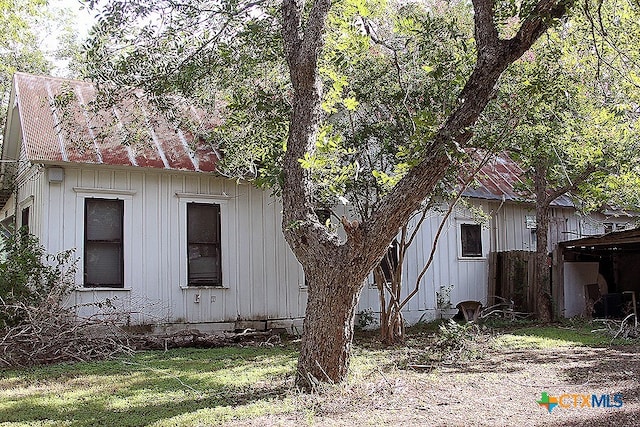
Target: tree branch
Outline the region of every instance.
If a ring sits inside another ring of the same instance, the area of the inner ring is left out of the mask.
[[[284,45],[286,58],[290,68],[295,67],[300,48],[300,44],[302,43],[302,37],[301,26],[302,28],[301,16],[303,4],[303,1],[289,0],[283,0],[282,4],[283,20],[282,24]]]
[[[576,0],[540,0],[536,5],[533,11],[523,22],[518,32],[512,39],[506,40],[502,43],[510,50],[517,54],[516,58],[523,54],[551,25],[555,19],[559,19],[565,15],[574,4]]]
[[[573,0],[540,0],[529,18],[524,20],[522,25],[515,37],[509,40],[496,40],[495,27],[489,15],[493,10],[490,0],[474,0],[474,7],[478,7],[475,23],[477,50],[477,60],[475,68],[458,97],[458,105],[430,142],[426,141],[425,157],[401,179],[398,183],[381,201],[369,220],[363,225],[366,238],[361,246],[355,245],[350,249],[357,251],[373,246],[375,241],[380,238],[390,241],[397,230],[409,217],[443,177],[448,169],[455,161],[448,153],[450,149],[467,142],[472,135],[468,128],[474,124],[493,95],[494,87],[503,71],[526,51],[544,32],[552,22],[552,18],[560,18],[573,3]],[[369,252],[366,263],[373,267],[381,255]]]
[[[475,31],[476,44],[478,49],[478,56],[483,57],[489,53],[488,51],[496,48],[498,44],[498,33],[494,23],[494,13],[493,6],[494,2],[491,0],[473,0]]]
[[[282,7],[284,44],[293,90],[293,94],[291,123],[283,167],[284,172],[282,189],[283,211],[283,229],[285,237],[296,255],[304,257],[311,253],[329,259],[340,259],[335,250],[340,248],[340,240],[336,234],[329,232],[325,226],[319,222],[314,212],[313,183],[309,171],[304,169],[299,160],[314,152],[321,114],[322,88],[318,73],[318,59],[324,44],[323,34],[326,20],[331,4],[330,0],[315,0],[305,24],[303,17],[304,2],[300,0],[283,0]],[[350,238],[359,235],[359,224],[353,224],[353,230],[346,228]]]
[[[417,278],[413,289],[399,304],[399,311],[403,308],[419,290],[422,279],[432,264],[439,240],[445,225],[453,210],[475,177],[486,164],[489,160],[492,153],[488,150],[482,159],[464,181],[462,186],[449,206],[447,211],[443,217],[435,234],[430,253],[429,258],[423,267]]]
[[[589,164],[580,174],[574,177],[573,181],[566,185],[552,190],[549,192],[544,201],[545,206],[549,206],[554,200],[562,195],[576,190],[580,184],[586,181],[597,169],[596,165]]]

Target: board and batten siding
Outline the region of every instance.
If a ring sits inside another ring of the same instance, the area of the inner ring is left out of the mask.
[[[22,145],[17,169],[16,184],[16,190],[18,191],[13,193],[0,214],[2,220],[14,216],[17,221],[17,227],[23,226],[21,213],[25,209],[29,209],[29,228],[31,233],[39,236],[41,232],[41,224],[40,220],[43,209],[43,190],[42,184],[45,171],[40,165],[32,165],[26,161],[26,154]]]
[[[105,167],[64,167],[63,183],[49,183],[46,167],[34,165],[22,170],[17,201],[11,199],[0,214],[3,218],[20,212],[27,206],[30,210],[30,229],[51,253],[74,248],[79,259],[76,283],[82,285],[84,226],[84,198],[89,197],[123,199],[125,206],[125,289],[82,289],[74,293],[74,304],[87,305],[86,312],[93,310],[90,304],[108,299],[132,313],[130,322],[140,324],[226,324],[225,328],[237,321],[267,321],[267,327],[299,327],[304,314],[306,295],[302,269],[284,240],[281,230],[281,203],[267,193],[244,183],[204,174],[130,168],[125,170]],[[483,257],[465,258],[461,256],[460,224],[475,222],[474,216],[467,209],[460,207],[447,219],[431,266],[423,278],[419,291],[405,308],[405,318],[410,322],[437,317],[436,294],[442,287],[451,287],[451,304],[466,300],[487,301],[488,253],[496,251],[535,250],[535,233],[526,227],[526,216],[536,214],[529,204],[471,199],[470,203],[488,213],[488,220],[482,224]],[[186,206],[188,202],[218,203],[221,207],[223,287],[186,287]],[[442,219],[441,211],[433,211],[424,221],[405,259],[403,294],[409,293],[429,256],[433,240]],[[590,218],[577,216],[570,208],[552,208],[557,241],[583,236],[593,229]],[[380,310],[377,290],[370,279],[363,291],[358,310]],[[415,218],[409,227],[411,232],[417,223]]]
[[[476,300],[486,304],[488,295],[488,253],[493,252],[519,250],[536,251],[536,238],[534,230],[527,227],[526,220],[527,216],[535,216],[534,206],[530,204],[476,199],[466,200],[477,209],[481,209],[487,216],[486,221],[481,221],[468,210],[458,206],[446,221],[435,251],[433,262],[421,280],[419,292],[408,303],[404,312],[405,319],[410,323],[420,320],[430,320],[439,316],[437,309],[436,294],[442,287],[451,287],[450,298],[452,305],[465,300]],[[446,207],[430,212],[418,231],[418,235],[406,254],[403,271],[403,296],[408,295],[415,286],[417,278],[429,257],[433,243],[433,239],[443,219],[442,213]],[[570,208],[553,207],[551,221],[556,223],[555,234],[549,240],[558,241],[569,240],[583,234],[583,220]],[[466,223],[477,223],[482,223],[482,257],[466,258],[461,256],[461,244],[460,225]],[[379,312],[379,300],[378,291],[371,276],[361,296],[359,311],[370,309],[374,312]],[[409,226],[409,234],[415,228],[418,219],[413,219]]]
[[[437,317],[436,294],[442,287],[451,287],[450,298],[452,304],[465,300],[486,300],[488,267],[487,258],[490,248],[490,223],[482,224],[482,257],[462,257],[460,229],[461,224],[476,223],[472,214],[464,208],[457,208],[445,222],[431,265],[421,281],[418,293],[410,300],[404,311],[404,317],[410,324],[422,320],[431,320]],[[424,220],[412,245],[407,250],[403,270],[403,296],[408,295],[413,289],[418,277],[430,255],[434,237],[442,221],[441,211],[432,211]],[[369,283],[364,287],[359,306],[360,311],[370,309],[374,312],[379,312],[379,302],[378,291],[370,276]],[[413,218],[409,224],[409,233],[413,232],[417,223],[417,218]],[[486,212],[489,206],[485,203],[479,203]]]
[[[132,313],[131,323],[140,324],[185,323],[227,323],[245,320],[278,321],[287,327],[303,318],[306,299],[302,269],[285,242],[281,230],[281,204],[265,192],[246,184],[210,175],[161,171],[65,167],[63,183],[56,184],[41,180],[42,196],[34,195],[33,200],[42,199],[42,228],[37,234],[50,253],[74,248],[79,259],[76,283],[82,285],[84,226],[84,199],[88,197],[124,199],[124,263],[125,289],[87,288],[75,291],[75,304],[84,305],[108,298]],[[186,268],[186,206],[187,202],[218,203],[221,207],[222,267],[223,287],[188,287]]]

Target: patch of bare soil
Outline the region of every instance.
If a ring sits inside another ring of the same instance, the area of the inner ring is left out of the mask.
[[[386,426],[424,425],[435,426],[640,426],[640,345],[603,348],[577,347],[562,347],[551,349],[500,350],[487,348],[482,359],[456,365],[441,365],[432,370],[420,371],[387,367],[376,371],[365,380],[355,381],[345,386],[330,388],[317,395],[292,397],[300,409],[286,415],[273,415],[231,424],[241,426],[363,426],[367,425]],[[538,404],[542,392],[547,392],[549,396],[578,395],[610,395],[613,404],[613,394],[622,394],[623,404],[621,408],[580,407],[581,397],[577,397],[579,407],[574,407],[573,396],[564,397],[562,402],[570,407],[556,407],[550,412]]]

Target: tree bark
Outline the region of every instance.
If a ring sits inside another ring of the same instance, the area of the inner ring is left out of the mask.
[[[349,274],[341,270],[328,271],[323,274],[309,274],[308,279],[308,301],[305,315],[303,335],[298,363],[296,384],[306,390],[313,390],[319,382],[335,383],[345,379],[348,371],[354,328],[354,321],[360,292],[364,283],[364,278],[356,274]]]
[[[536,315],[539,320],[546,323],[550,322],[553,318],[553,309],[550,285],[550,276],[548,260],[548,240],[550,209],[551,200],[549,200],[546,177],[547,173],[547,166],[542,161],[536,165],[534,172],[534,188],[536,196],[536,243],[535,266],[535,280],[534,284],[536,296]]]
[[[394,345],[404,342],[405,336],[404,319],[400,307],[400,302],[402,286],[402,265],[399,261],[398,267],[396,267],[391,282],[387,282],[381,267],[374,268],[374,280],[378,289],[380,305],[380,338],[382,343],[386,345]]]
[[[536,208],[536,219],[537,223],[536,238],[536,247],[535,262],[537,299],[537,316],[540,321],[547,323],[553,319],[553,306],[550,285],[549,257],[547,248],[548,244],[549,212],[549,207]]]

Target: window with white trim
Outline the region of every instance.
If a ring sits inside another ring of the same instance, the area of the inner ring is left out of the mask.
[[[85,211],[84,254],[84,287],[103,287],[124,288],[124,200],[118,199],[86,198],[84,202]]]
[[[213,203],[202,203],[190,202],[186,204],[187,214],[187,266],[188,286],[222,286],[222,262],[220,205]]]

